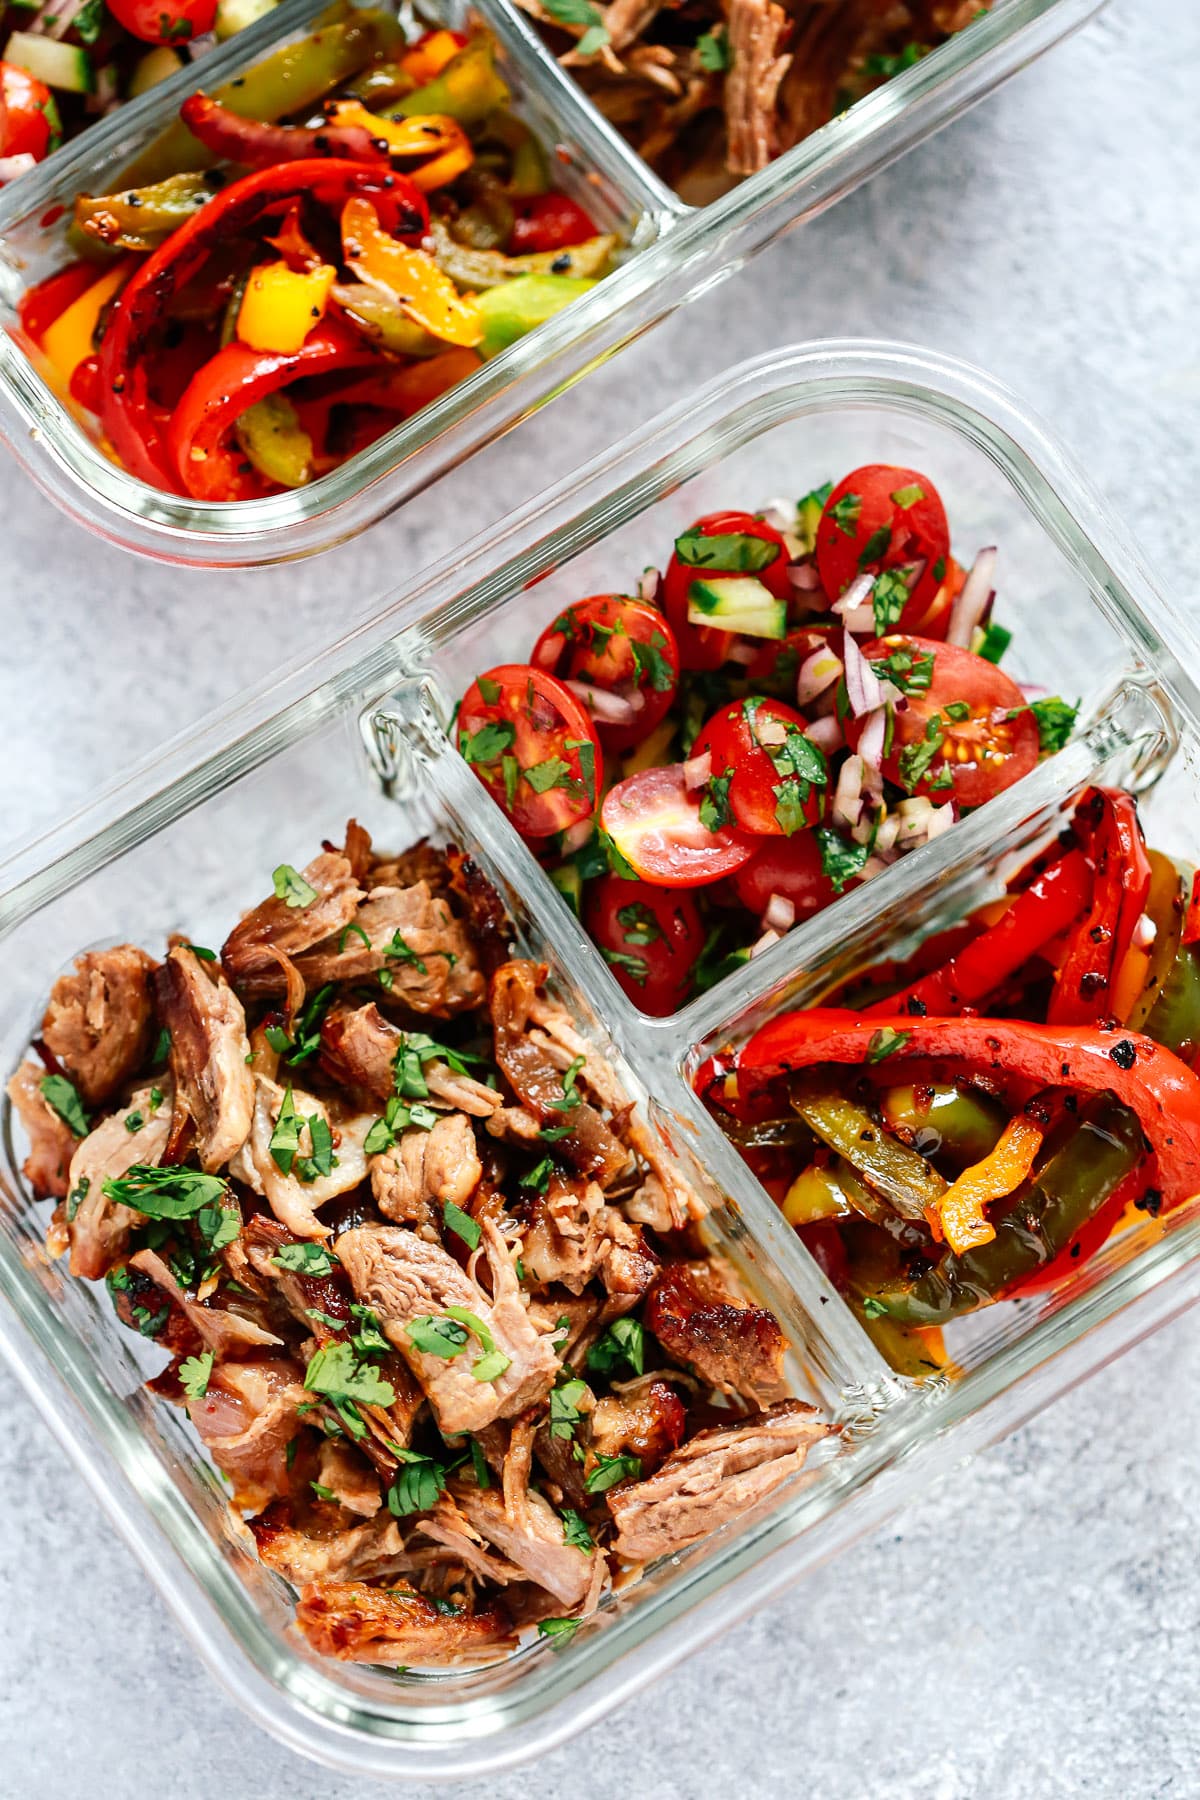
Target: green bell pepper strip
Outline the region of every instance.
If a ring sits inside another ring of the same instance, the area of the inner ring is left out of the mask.
[[[916,1134],[935,1132],[939,1141],[931,1153],[949,1155],[957,1167],[970,1167],[992,1152],[1004,1128],[1005,1118],[1002,1108],[987,1097],[956,1085],[934,1084],[926,1087],[898,1086],[886,1089],[880,1096],[880,1110],[889,1128]]]
[[[1129,1027],[1139,1030],[1144,1029],[1180,947],[1187,895],[1180,871],[1170,857],[1151,849],[1148,854],[1150,868],[1150,883],[1144,910],[1155,926],[1154,942],[1150,946],[1147,972],[1142,991],[1127,1020]]]
[[[283,393],[271,393],[240,415],[234,427],[234,436],[249,461],[268,480],[290,489],[306,485],[312,478],[314,448],[311,437],[301,426],[294,406]]]
[[[1145,910],[1155,926],[1155,937],[1149,953],[1149,965],[1142,992],[1128,1022],[1180,1056],[1185,1062],[1193,1063],[1200,1048],[1200,943],[1187,941],[1185,924],[1194,877],[1192,870],[1180,870],[1172,860],[1156,851],[1150,851],[1151,883]]]
[[[545,321],[597,284],[593,281],[560,276],[530,276],[516,278],[502,286],[491,288],[477,296],[477,304],[484,321],[484,337],[478,349],[485,358],[490,358]]]
[[[495,45],[488,35],[478,34],[444,66],[438,75],[383,111],[383,116],[394,119],[425,114],[448,115],[467,127],[480,125],[496,108],[507,106],[511,98],[510,89],[495,68]]]
[[[843,1158],[878,1194],[882,1195],[901,1216],[912,1221],[924,1221],[926,1208],[933,1207],[946,1189],[946,1182],[917,1151],[907,1146],[876,1123],[864,1107],[828,1088],[793,1094],[792,1105],[814,1134]]]
[[[1134,1112],[1104,1097],[1093,1102],[1063,1145],[1002,1211],[989,1214],[997,1235],[989,1243],[960,1256],[948,1252],[929,1272],[910,1283],[902,1281],[880,1287],[872,1297],[894,1323],[913,1326],[936,1326],[987,1303],[1049,1269],[1091,1223],[1104,1214],[1107,1223],[1101,1241],[1125,1202],[1128,1184],[1138,1172],[1144,1156],[1141,1128]]]
[[[216,89],[213,98],[241,118],[266,122],[307,111],[396,42],[399,28],[384,12],[363,12],[326,24],[294,44],[285,45],[236,78]],[[122,177],[122,186],[133,187],[155,183],[171,175],[207,169],[218,159],[193,136],[181,119],[175,122],[143,151]]]
[[[221,182],[200,172],[185,172],[144,187],[128,188],[103,196],[81,195],[75,200],[75,224],[88,238],[111,249],[147,252],[156,248],[172,231],[194,215],[217,191]]]
[[[373,344],[393,354],[421,358],[433,356],[445,349],[445,344],[408,317],[389,296],[360,282],[334,285],[330,299],[361,328]]]
[[[559,250],[509,256],[494,250],[476,250],[455,240],[440,219],[431,221],[430,234],[439,266],[462,288],[476,292],[493,288],[519,277],[540,276],[560,281],[596,278],[606,272],[617,243],[616,236],[601,234],[582,244]],[[556,289],[531,290],[542,295],[542,305]]]

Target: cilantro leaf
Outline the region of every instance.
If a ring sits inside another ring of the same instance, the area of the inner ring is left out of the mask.
[[[526,780],[536,793],[543,794],[552,789],[568,787],[572,778],[570,765],[560,757],[554,756],[525,769],[524,774]]]
[[[589,1553],[594,1547],[594,1540],[582,1515],[572,1508],[564,1508],[561,1515],[564,1529],[564,1540],[567,1545]]]
[[[733,774],[731,770],[722,775],[710,777],[705,787],[704,795],[699,808],[700,823],[711,832],[717,832],[729,822],[732,816],[732,811],[728,796]]]
[[[446,1469],[432,1458],[399,1446],[393,1446],[393,1451],[402,1465],[387,1495],[388,1508],[394,1517],[401,1518],[433,1508],[445,1487]]]
[[[89,1121],[77,1089],[69,1079],[61,1075],[53,1074],[43,1078],[39,1084],[40,1092],[48,1104],[68,1126],[75,1137],[81,1139],[88,1135],[90,1128]]]
[[[186,1358],[180,1363],[178,1371],[179,1379],[185,1393],[190,1398],[197,1399],[203,1397],[207,1390],[214,1364],[214,1352],[210,1349],[204,1351],[198,1356]]]
[[[725,33],[723,29],[707,31],[698,39],[695,47],[700,66],[708,72],[717,73],[727,70],[730,65],[730,51]]]
[[[1033,702],[1030,709],[1033,713],[1038,727],[1040,749],[1042,753],[1052,753],[1062,749],[1071,736],[1078,715],[1080,704],[1071,705],[1058,696],[1054,696]]]
[[[512,748],[516,735],[515,725],[510,721],[493,721],[486,724],[473,734],[460,732],[459,743],[460,752],[468,763],[484,765],[493,763],[506,751]]]
[[[635,1375],[643,1375],[645,1367],[645,1329],[639,1321],[627,1316],[614,1321],[588,1351],[587,1366],[592,1371],[610,1376],[625,1365]]]
[[[849,882],[861,874],[870,854],[869,844],[849,841],[831,827],[817,826],[815,832],[824,874],[830,881],[836,894],[841,894]]]
[[[583,1417],[578,1404],[588,1393],[587,1384],[580,1377],[572,1377],[555,1385],[550,1394],[549,1434],[554,1438],[573,1439],[577,1427]]]
[[[409,1343],[420,1353],[450,1360],[458,1356],[468,1342],[468,1333],[464,1326],[452,1319],[425,1315],[411,1321],[407,1328]]]
[[[180,1166],[163,1168],[134,1164],[119,1178],[106,1178],[102,1186],[105,1197],[128,1206],[153,1219],[182,1219],[192,1217],[204,1208],[220,1204],[227,1194],[226,1183],[221,1177]]]
[[[337,1257],[322,1244],[313,1242],[297,1242],[281,1246],[270,1260],[281,1269],[317,1278],[328,1276],[337,1265]]]
[[[317,891],[292,865],[284,863],[278,866],[273,872],[273,883],[275,897],[285,902],[288,907],[297,909],[309,906],[319,897]]]
[[[596,1465],[585,1478],[585,1490],[590,1493],[603,1493],[624,1479],[638,1479],[641,1474],[641,1457],[626,1453],[610,1456],[596,1452]]]
[[[370,1364],[361,1362],[348,1342],[339,1341],[328,1344],[315,1353],[305,1370],[304,1385],[308,1391],[318,1393],[338,1403],[351,1402],[366,1405],[389,1407],[395,1403],[395,1389]]]

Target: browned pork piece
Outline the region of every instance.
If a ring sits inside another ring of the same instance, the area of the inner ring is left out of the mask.
[[[218,1468],[231,1479],[235,1507],[255,1514],[289,1491],[288,1447],[302,1426],[297,1409],[312,1399],[302,1385],[302,1370],[285,1359],[218,1362],[203,1395],[186,1400],[188,1415]]]
[[[689,1367],[718,1390],[756,1400],[768,1399],[779,1387],[786,1341],[773,1312],[738,1300],[729,1292],[710,1263],[702,1261],[677,1261],[666,1264],[646,1304],[645,1323],[673,1359]]]
[[[155,981],[159,1014],[170,1035],[170,1069],[174,1087],[173,1143],[181,1139],[189,1121],[194,1132],[195,1152],[204,1171],[215,1172],[239,1150],[250,1129],[254,1099],[254,1081],[248,1063],[250,1052],[243,1007],[219,971],[211,971],[190,947],[176,946],[156,972]]]
[[[444,1113],[430,1129],[418,1127],[405,1130],[394,1145],[371,1161],[371,1186],[379,1211],[389,1220],[413,1226],[436,1238],[447,1201],[464,1208],[482,1177],[482,1168],[470,1120],[462,1113]]]
[[[156,966],[152,958],[130,944],[85,954],[76,959],[73,972],[61,976],[54,985],[42,1027],[43,1041],[76,1086],[86,1107],[95,1108],[107,1101],[134,1076],[150,1049],[154,1020],[150,977]]]
[[[386,1333],[409,1364],[426,1393],[442,1433],[476,1432],[496,1418],[509,1417],[547,1394],[560,1364],[549,1340],[535,1333],[505,1246],[488,1220],[480,1224],[494,1291],[488,1296],[443,1247],[398,1227],[364,1226],[339,1236],[334,1249],[359,1297],[377,1313]],[[464,1310],[482,1322],[505,1365],[492,1379],[481,1379],[474,1371],[487,1349],[471,1333],[455,1353],[421,1351],[414,1339],[413,1326],[446,1317],[448,1306]]]
[[[166,1150],[171,1130],[172,1106],[170,1083],[164,1075],[162,1088],[153,1084],[135,1089],[126,1105],[106,1117],[76,1147],[69,1170],[69,1189],[72,1199],[67,1221],[71,1274],[88,1279],[100,1279],[125,1252],[131,1231],[143,1215],[105,1194],[104,1185],[107,1180],[119,1180],[135,1165],[159,1165]]]
[[[767,165],[779,148],[774,114],[780,85],[793,59],[781,51],[791,32],[791,19],[783,7],[770,0],[730,0],[727,31],[730,63],[725,83],[726,160],[732,174],[751,174]]]
[[[477,1609],[445,1612],[413,1588],[390,1585],[385,1589],[358,1583],[318,1582],[304,1589],[297,1608],[297,1622],[312,1645],[323,1653],[344,1660],[387,1665],[462,1666],[491,1661],[517,1646],[517,1637],[502,1607],[495,1603]]]
[[[249,1525],[261,1559],[299,1589],[315,1582],[355,1582],[397,1576],[409,1566],[403,1536],[396,1520],[385,1510],[367,1521],[348,1524],[337,1506],[327,1503],[298,1508],[287,1499],[274,1502]]]
[[[323,1071],[334,1081],[384,1104],[394,1094],[394,1062],[404,1034],[384,1017],[374,1003],[358,1006],[334,1005],[322,1021],[320,1063]],[[435,1057],[423,1063],[422,1071],[432,1098],[485,1121],[502,1107],[502,1095],[475,1078],[452,1069],[445,1061]]]
[[[680,1550],[727,1523],[764,1498],[802,1468],[811,1445],[828,1433],[812,1407],[789,1399],[733,1424],[699,1432],[673,1453],[651,1479],[616,1486],[607,1498],[618,1529],[613,1548],[619,1556],[638,1564]]]
[[[580,1607],[592,1586],[596,1568],[595,1553],[566,1543],[562,1521],[545,1499],[529,1489],[534,1431],[530,1423],[520,1423],[513,1428],[509,1452],[504,1461],[502,1490],[492,1487],[482,1490],[472,1483],[461,1483],[454,1491],[457,1504],[473,1528],[531,1580],[568,1608]]]
[[[45,1068],[26,1060],[8,1081],[6,1091],[29,1140],[30,1149],[22,1164],[22,1172],[39,1197],[65,1198],[68,1191],[68,1171],[78,1140],[63,1118],[49,1103],[42,1090],[42,1084],[47,1078]]]
[[[271,895],[240,920],[223,944],[220,957],[231,981],[244,996],[259,997],[284,991],[287,974],[278,953],[291,959],[337,935],[352,922],[364,895],[349,859],[339,852],[324,852],[306,866],[292,895]],[[314,897],[305,904],[295,904],[295,892],[308,889]]]

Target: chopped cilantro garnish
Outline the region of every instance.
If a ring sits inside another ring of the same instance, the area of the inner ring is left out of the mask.
[[[318,897],[317,890],[292,866],[285,863],[277,867],[273,872],[274,897],[284,901],[289,908],[299,909],[311,905]]]
[[[453,1201],[448,1199],[443,1206],[443,1217],[446,1228],[460,1238],[472,1252],[478,1247],[481,1237],[481,1228],[479,1222]]]
[[[63,1075],[53,1074],[43,1078],[39,1084],[40,1092],[48,1104],[68,1126],[74,1136],[81,1139],[88,1134],[90,1127],[78,1090],[70,1080]]]
[[[588,1493],[603,1493],[624,1479],[638,1479],[641,1474],[641,1458],[631,1454],[621,1454],[609,1456],[596,1452],[596,1465],[585,1478],[585,1487]]]
[[[831,827],[818,826],[815,833],[821,858],[823,872],[830,881],[836,894],[841,894],[849,882],[861,874],[870,854],[870,845],[848,840]]]
[[[148,1165],[132,1165],[121,1178],[106,1178],[102,1186],[105,1197],[128,1206],[153,1219],[184,1219],[200,1213],[202,1208],[219,1205],[227,1193],[226,1183],[221,1177],[180,1166],[161,1168]]]
[[[587,1366],[592,1371],[610,1376],[622,1366],[627,1366],[634,1376],[643,1374],[645,1366],[645,1329],[639,1321],[630,1317],[624,1317],[613,1322],[589,1350],[587,1356]]]
[[[198,1399],[206,1393],[214,1364],[214,1352],[210,1349],[203,1351],[200,1355],[183,1359],[178,1370],[179,1379],[185,1393],[189,1398]]]
[[[867,1061],[872,1064],[880,1062],[903,1048],[913,1035],[911,1031],[897,1031],[889,1027],[885,1027],[873,1032],[867,1047]]]
[[[564,1529],[564,1540],[567,1545],[589,1553],[594,1547],[594,1540],[582,1515],[572,1508],[564,1508],[561,1515]]]
[[[333,1253],[322,1244],[311,1242],[297,1242],[281,1246],[271,1259],[279,1268],[313,1277],[323,1277],[331,1273],[337,1264],[337,1260]]]
[[[1044,753],[1055,752],[1062,749],[1071,736],[1079,711],[1079,703],[1072,705],[1055,696],[1033,702],[1030,709],[1033,713],[1038,727],[1040,750]],[[1016,710],[1009,717],[1020,716]]]
[[[512,721],[491,721],[473,733],[460,733],[459,750],[468,763],[482,765],[493,763],[506,751],[512,748],[516,735],[516,729]]]

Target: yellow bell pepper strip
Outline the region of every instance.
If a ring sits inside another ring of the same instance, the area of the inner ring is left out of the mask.
[[[961,1255],[995,1239],[995,1227],[985,1218],[984,1209],[993,1202],[1014,1192],[1029,1174],[1044,1137],[1044,1127],[1023,1113],[1010,1119],[993,1151],[958,1177],[927,1211],[927,1220],[937,1236],[943,1237],[955,1254]]]
[[[326,109],[330,127],[335,132],[360,130],[371,135],[393,160],[411,157],[424,157],[429,159],[417,167],[405,170],[409,177],[422,191],[428,192],[453,180],[471,166],[475,156],[470,141],[457,121],[447,115],[424,115],[410,119],[395,120],[378,117],[356,100],[332,102]]]
[[[295,408],[283,393],[273,393],[252,405],[239,418],[234,428],[234,436],[252,465],[269,481],[288,488],[296,488],[307,484],[313,477],[314,447],[310,435],[302,428]]]
[[[407,316],[442,341],[469,348],[479,344],[485,334],[478,306],[469,299],[460,298],[452,282],[425,252],[402,245],[380,228],[378,215],[372,203],[356,195],[348,200],[342,212],[342,236],[346,262],[360,279],[390,295]]]
[[[250,272],[237,317],[237,337],[254,350],[287,353],[299,350],[315,324],[324,316],[337,273],[332,265],[322,265],[310,273],[297,272],[281,261],[259,266]]]
[[[432,403],[444,392],[466,379],[481,365],[481,358],[472,348],[453,348],[403,368],[386,368],[370,373],[337,392],[338,405],[367,405],[408,417]]]
[[[433,114],[449,115],[468,127],[480,124],[494,109],[507,105],[511,98],[510,90],[495,68],[495,47],[489,35],[476,35],[436,76],[387,110],[387,116],[393,119]]]
[[[581,279],[597,278],[606,272],[617,244],[616,236],[603,234],[575,246],[514,256],[491,250],[477,250],[458,242],[441,220],[432,220],[430,230],[438,265],[461,287],[478,291],[497,286],[519,276],[534,275]]]
[[[242,118],[267,121],[305,113],[395,44],[400,31],[395,20],[382,11],[341,9],[351,15],[323,25],[296,43],[285,45],[239,76],[216,89],[213,98]],[[176,121],[140,155],[122,177],[124,187],[155,183],[169,175],[209,168],[217,158],[199,142],[181,119]]]
[[[103,311],[131,275],[131,260],[126,258],[85,289],[46,329],[42,342],[45,353],[64,382],[68,384],[78,364],[94,353],[96,331]]]
[[[169,233],[199,210],[213,196],[214,188],[204,174],[195,172],[172,176],[159,183],[100,196],[79,195],[74,202],[75,224],[90,238],[109,247],[140,252],[152,251]]]
[[[552,275],[526,275],[488,289],[476,297],[476,305],[484,321],[484,336],[480,347],[483,355],[489,359],[597,285],[595,281]]]

